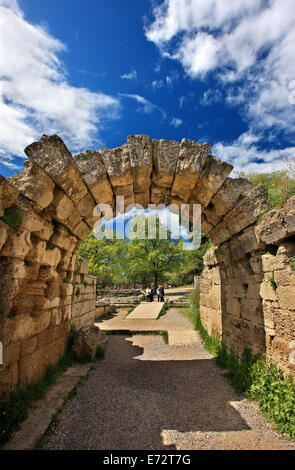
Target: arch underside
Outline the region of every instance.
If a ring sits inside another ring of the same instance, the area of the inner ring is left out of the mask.
[[[220,258],[214,264],[230,264],[233,259],[243,257],[252,250],[260,250],[266,245],[255,229],[256,219],[268,210],[264,186],[256,187],[247,180],[240,178],[234,179],[229,177],[232,166],[210,154],[210,145],[193,142],[183,139],[181,143],[167,140],[152,140],[146,135],[130,135],[122,146],[114,149],[89,150],[72,156],[59,136],[44,136],[38,141],[28,146],[24,151],[29,158],[23,171],[9,178],[0,180],[0,216],[10,211],[13,215],[18,207],[21,213],[21,221],[14,230],[3,217],[0,224],[1,293],[5,292],[1,299],[1,336],[6,356],[1,378],[3,386],[19,381],[28,383],[41,374],[48,363],[56,361],[64,350],[70,323],[74,321],[78,327],[93,322],[95,311],[95,280],[88,276],[86,267],[77,265],[76,253],[80,244],[92,230],[94,223],[98,220],[93,211],[97,204],[109,204],[115,210],[115,196],[125,196],[125,207],[136,202],[146,208],[149,204],[200,204],[202,209],[202,230],[210,236]],[[222,304],[218,312],[220,319],[222,315]],[[222,330],[221,320],[217,329]]]

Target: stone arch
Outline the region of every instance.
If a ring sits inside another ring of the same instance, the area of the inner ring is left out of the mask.
[[[90,232],[97,218],[92,214],[96,204],[107,203],[114,207],[114,196],[124,195],[126,206],[136,202],[147,208],[148,203],[160,204],[200,203],[202,208],[202,230],[210,236],[215,248],[206,255],[206,265],[202,281],[201,316],[209,331],[219,332],[228,345],[239,351],[242,346],[250,344],[256,352],[264,352],[266,347],[254,333],[249,341],[237,332],[228,308],[236,282],[232,272],[234,262],[250,263],[249,253],[265,249],[267,243],[258,237],[256,219],[268,210],[264,186],[256,186],[244,179],[229,178],[232,166],[210,154],[211,146],[183,139],[181,143],[167,140],[152,140],[146,135],[130,135],[122,146],[114,149],[103,148],[98,151],[88,150],[73,157],[59,136],[44,136],[38,141],[28,146],[24,151],[29,158],[23,171],[9,178],[0,180],[0,273],[1,308],[0,325],[5,360],[1,373],[1,384],[4,389],[17,382],[28,383],[42,375],[48,363],[56,362],[65,350],[70,324],[74,320],[78,327],[93,322],[95,311],[95,279],[89,277],[86,264],[77,265],[76,253],[80,244]],[[262,299],[256,309],[263,318]],[[258,328],[254,321],[253,331]],[[256,278],[255,284],[262,283]]]

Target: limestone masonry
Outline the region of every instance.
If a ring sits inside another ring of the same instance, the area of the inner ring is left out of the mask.
[[[4,360],[0,374],[0,390],[6,390],[20,381],[27,384],[41,377],[49,363],[56,363],[65,350],[71,323],[79,327],[93,324],[95,313],[95,279],[88,275],[87,262],[77,263],[76,253],[80,244],[91,231],[98,218],[92,214],[96,204],[105,203],[114,206],[115,195],[125,195],[125,204],[139,203],[145,207],[150,203],[180,204],[185,203],[200,203],[202,208],[202,228],[210,237],[214,246],[206,255],[204,272],[201,279],[201,317],[209,332],[218,332],[228,347],[241,354],[244,347],[250,347],[255,353],[265,353],[289,373],[295,374],[295,366],[289,362],[289,342],[295,339],[295,197],[290,198],[283,208],[268,212],[265,189],[261,186],[255,187],[248,180],[228,178],[233,166],[210,155],[210,145],[187,141],[150,140],[149,136],[137,135],[129,136],[126,143],[115,149],[88,150],[78,155],[72,156],[59,136],[45,136],[25,149],[28,158],[23,171],[7,179],[0,177],[0,312],[0,340],[3,344]]]

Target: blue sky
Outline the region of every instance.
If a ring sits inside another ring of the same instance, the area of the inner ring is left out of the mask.
[[[267,171],[283,166],[286,157],[295,153],[295,92],[295,17],[294,0],[130,0],[82,0],[0,0],[0,153],[11,159],[11,166],[16,172],[22,168],[25,157],[23,150],[26,145],[46,134],[56,133],[62,137],[71,152],[76,153],[88,148],[113,147],[122,145],[129,134],[148,134],[151,138],[180,140],[184,137],[201,142],[211,142],[215,156],[232,162],[238,170]],[[0,164],[0,173],[7,177],[12,172]]]

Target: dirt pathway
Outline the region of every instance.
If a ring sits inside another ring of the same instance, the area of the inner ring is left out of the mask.
[[[111,335],[107,347],[105,359],[97,363],[86,382],[80,387],[76,396],[70,400],[61,415],[60,426],[48,439],[45,449],[96,449],[131,450],[146,449],[150,450],[233,449],[295,449],[295,445],[274,432],[270,424],[265,421],[255,403],[250,403],[234,392],[222,372],[215,364],[214,360],[204,349],[200,340],[194,345],[167,345],[160,335],[139,335],[134,336],[120,335]]]

